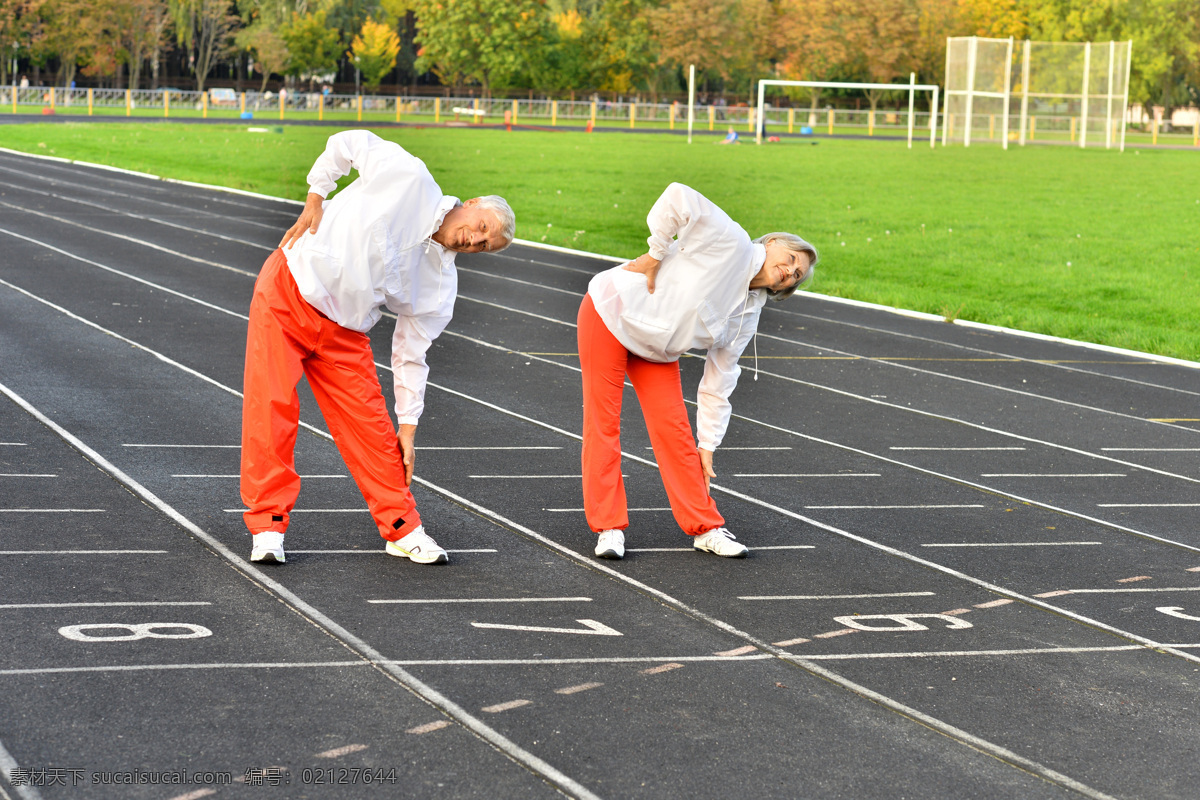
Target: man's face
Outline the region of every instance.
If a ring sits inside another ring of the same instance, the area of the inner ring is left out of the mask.
[[[457,252],[469,253],[500,250],[504,247],[505,241],[502,235],[500,221],[494,212],[480,207],[477,203],[477,198],[473,198],[462,205],[449,211],[433,238],[447,248]]]

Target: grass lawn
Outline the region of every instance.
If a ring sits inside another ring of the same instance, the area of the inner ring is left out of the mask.
[[[486,193],[504,194],[516,210],[520,238],[626,257],[645,252],[645,214],[666,183],[681,180],[713,198],[753,235],[775,230],[797,231],[823,253],[814,291],[1200,361],[1200,182],[1200,152],[1127,148],[1125,153],[1054,146],[1001,149],[995,146],[936,148],[885,141],[793,140],[767,146],[715,146],[709,135],[690,146],[679,136],[417,128],[379,130],[424,160],[446,192],[463,197]],[[108,124],[0,125],[0,146],[299,199],[306,193],[305,175],[333,128],[287,126],[281,134],[248,134],[244,125]]]

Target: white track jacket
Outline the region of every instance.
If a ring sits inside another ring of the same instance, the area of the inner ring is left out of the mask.
[[[704,373],[698,389],[697,434],[699,447],[713,452],[722,442],[731,414],[730,396],[741,372],[737,361],[756,332],[767,291],[748,289],[749,283],[765,261],[765,247],[752,242],[748,234],[717,206],[690,187],[673,182],[658,199],[647,216],[649,254],[661,261],[654,294],[648,293],[646,276],[623,269],[623,265],[601,272],[592,279],[588,289],[598,314],[612,334],[631,352],[650,361],[672,362],[691,349],[707,349]]]
[[[340,178],[356,168],[360,176],[325,205],[316,234],[307,232],[283,253],[303,299],[339,325],[365,333],[381,318],[383,306],[397,315],[391,354],[398,422],[416,425],[423,410],[428,369],[425,358],[427,350],[451,320],[458,285],[453,253],[431,239],[447,212],[459,203],[457,198],[444,195],[423,163],[399,146],[361,129],[330,135],[325,151],[319,156],[307,177],[311,192],[327,197]]]

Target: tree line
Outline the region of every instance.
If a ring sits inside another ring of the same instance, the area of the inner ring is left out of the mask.
[[[157,87],[166,76],[187,76],[199,90],[214,75],[262,82],[277,76],[297,85],[354,78],[372,92],[382,84],[430,83],[483,94],[595,92],[660,95],[682,90],[688,65],[695,64],[702,92],[748,95],[756,80],[765,76],[796,80],[903,81],[913,71],[923,83],[943,81],[946,37],[972,35],[1058,42],[1133,40],[1130,100],[1168,108],[1200,102],[1200,4],[1195,0],[0,0],[0,83],[15,79],[14,70],[31,71],[65,87],[81,76],[102,86]]]

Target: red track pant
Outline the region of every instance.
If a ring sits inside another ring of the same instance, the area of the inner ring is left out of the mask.
[[[390,540],[401,538],[421,523],[413,496],[404,483],[405,474],[395,429],[387,412],[367,335],[338,326],[306,302],[300,295],[281,250],[276,250],[267,260],[257,280],[251,305],[245,366],[241,463],[241,496],[248,508],[243,519],[252,534],[268,530],[285,531],[300,488],[293,452],[299,425],[299,403],[296,386],[302,375],[306,376],[339,451],[362,493],[383,538]]]
[[[686,534],[697,535],[725,524],[706,488],[702,469],[683,398],[678,362],[650,362],[630,352],[609,332],[588,295],[584,299],[578,315],[578,341],[583,380],[583,441],[582,460],[584,509],[591,530],[624,529],[629,526],[627,502],[621,471],[620,418],[625,376],[629,377],[639,399],[661,475],[674,517]]]

